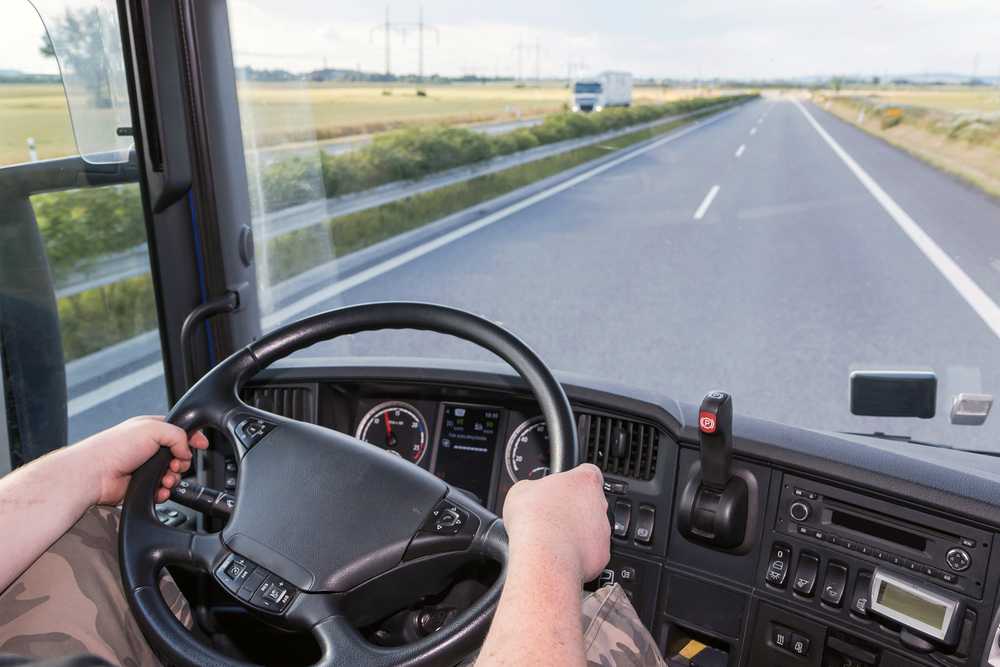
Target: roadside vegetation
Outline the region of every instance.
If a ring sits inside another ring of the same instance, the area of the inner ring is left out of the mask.
[[[824,105],[828,102],[830,111],[866,131],[906,150],[941,169],[955,174],[995,196],[1000,196],[1000,96],[994,90],[974,95],[963,91],[943,91],[937,95],[926,91],[889,91],[883,92],[859,91],[853,94],[828,94],[819,96],[817,101]]]

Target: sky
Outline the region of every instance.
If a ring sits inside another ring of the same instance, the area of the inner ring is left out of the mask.
[[[605,0],[510,0],[486,2],[475,0],[427,0],[423,3],[424,35],[424,75],[518,76],[518,53],[522,78],[560,78],[583,76],[605,70],[629,71],[640,78],[709,79],[771,79],[821,75],[876,76],[946,72],[994,77],[1000,75],[1000,3],[995,0]],[[236,64],[262,69],[314,70],[324,67],[385,72],[385,2],[329,0],[229,0],[229,9]],[[0,29],[0,68],[54,74],[56,63],[37,54],[42,26],[27,0],[0,0],[4,21]],[[418,29],[419,3],[389,2],[390,71],[395,75],[419,72]],[[66,0],[38,0],[52,7]]]

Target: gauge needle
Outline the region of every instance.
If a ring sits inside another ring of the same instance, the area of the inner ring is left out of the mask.
[[[387,410],[384,412],[385,422],[387,434],[387,443],[390,447],[394,447],[396,443],[396,439],[391,430],[389,418]]]

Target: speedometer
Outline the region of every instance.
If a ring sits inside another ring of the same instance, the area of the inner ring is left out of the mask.
[[[539,416],[522,423],[515,431],[507,443],[505,455],[506,466],[509,474],[515,481],[540,479],[548,474],[549,470],[550,449],[548,432],[544,418]]]
[[[420,463],[426,450],[427,438],[427,429],[425,420],[418,410],[405,402],[391,401],[379,405],[370,410],[361,421],[356,432],[356,437],[388,451],[414,463]]]

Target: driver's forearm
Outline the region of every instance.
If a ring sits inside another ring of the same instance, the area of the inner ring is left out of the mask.
[[[74,525],[90,507],[96,504],[100,491],[100,481],[92,459],[82,448],[66,447],[20,468],[0,479],[0,534],[3,544],[0,554],[0,592],[4,590],[62,535]]]
[[[534,665],[582,667],[585,663],[580,609],[581,587],[579,574],[565,566],[566,559],[557,546],[540,544],[528,544],[512,550],[507,578],[495,618],[475,667],[523,666]]]

